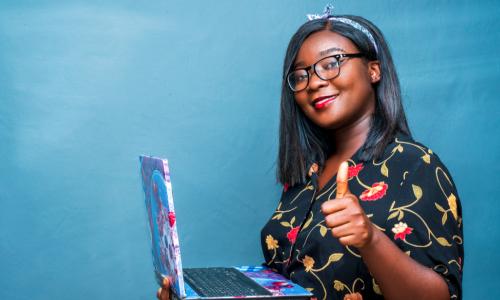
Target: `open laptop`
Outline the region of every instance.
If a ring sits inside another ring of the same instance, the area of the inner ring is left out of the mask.
[[[231,299],[235,298],[258,299],[309,299],[313,296],[310,292],[282,276],[263,266],[247,267],[249,266],[225,268],[182,268],[181,255],[177,230],[177,226],[168,161],[164,159],[147,156],[140,156],[140,164],[143,188],[145,195],[145,201],[151,235],[153,263],[157,280],[160,285],[164,277],[170,277],[174,299]]]

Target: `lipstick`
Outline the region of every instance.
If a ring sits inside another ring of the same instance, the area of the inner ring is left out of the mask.
[[[335,95],[331,96],[319,97],[314,100],[313,104],[316,109],[322,109],[331,103],[335,100],[337,96]]]

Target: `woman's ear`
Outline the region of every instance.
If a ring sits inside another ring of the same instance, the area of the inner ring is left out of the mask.
[[[380,66],[380,62],[377,60],[373,61],[368,62],[368,69],[369,75],[371,79],[371,83],[373,84],[379,82],[381,77]]]

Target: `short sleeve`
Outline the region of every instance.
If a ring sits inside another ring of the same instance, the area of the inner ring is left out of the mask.
[[[415,260],[442,275],[448,286],[451,299],[461,299],[462,291],[461,287],[463,260],[464,253],[463,248],[463,235],[461,205],[455,185],[448,171],[435,154],[422,157],[411,169],[404,171],[404,177],[398,197],[392,202],[387,221],[387,229],[391,229],[387,233],[404,252]]]

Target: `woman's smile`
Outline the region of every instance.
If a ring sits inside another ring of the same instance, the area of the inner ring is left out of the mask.
[[[335,101],[338,95],[337,93],[337,95],[321,96],[316,98],[312,101],[312,105],[318,110],[321,110],[327,107],[327,106]]]

